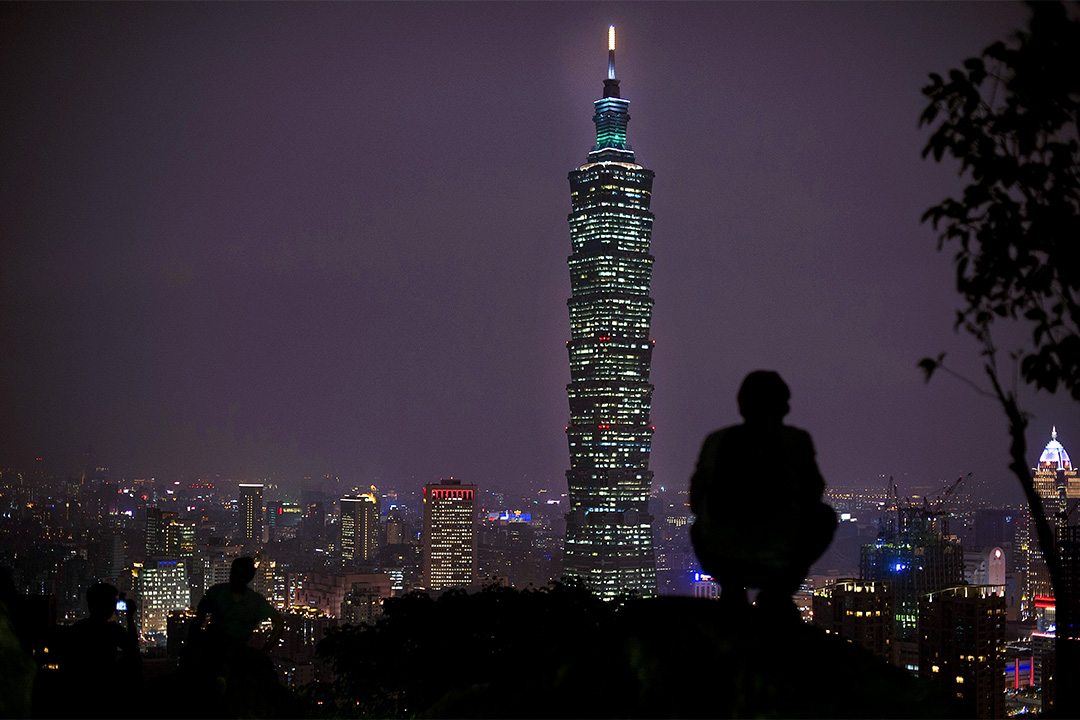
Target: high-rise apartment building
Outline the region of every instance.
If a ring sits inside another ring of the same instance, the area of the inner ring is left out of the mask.
[[[1006,609],[999,587],[964,585],[931,593],[921,598],[919,616],[919,675],[959,700],[968,717],[987,718],[1004,718]]]
[[[375,499],[372,495],[362,495],[358,497],[343,497],[339,502],[341,539],[340,543],[342,560],[348,565],[373,561],[378,527],[377,507]]]
[[[476,485],[466,485],[455,479],[443,479],[438,483],[426,484],[423,491],[423,524],[422,539],[423,582],[428,590],[437,590],[470,585],[475,581],[477,540],[476,521]]]
[[[655,595],[657,585],[652,520],[647,507],[653,474],[648,468],[653,427],[649,424],[653,386],[649,381],[653,341],[649,338],[653,300],[650,296],[652,260],[650,249],[653,215],[649,209],[654,173],[635,162],[635,155],[627,141],[628,101],[622,98],[614,70],[615,40],[613,27],[609,28],[609,65],[602,98],[594,102],[596,143],[585,164],[569,173],[572,212],[568,216],[572,246],[569,262],[572,296],[568,301],[571,330],[568,346],[571,380],[568,389],[570,419],[567,431],[571,464],[567,473],[570,509],[566,517],[563,575],[578,580],[606,598],[630,591],[644,597]]]
[[[239,504],[241,537],[245,541],[258,542],[262,541],[263,517],[263,484],[247,483],[240,483],[239,488]]]
[[[890,583],[849,579],[844,578],[815,591],[812,598],[813,624],[831,634],[836,634],[861,646],[887,662],[893,662],[894,617],[892,589]]]

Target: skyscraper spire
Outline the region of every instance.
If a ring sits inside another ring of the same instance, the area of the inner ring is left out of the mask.
[[[608,70],[607,77],[604,82],[604,98],[620,98],[619,81],[616,79],[614,61],[615,63],[615,27],[611,24],[608,31]]]
[[[614,61],[614,49],[615,43],[614,26],[609,26],[609,57],[608,76],[604,81],[604,89],[603,98],[595,101],[593,121],[596,126],[596,144],[589,154],[589,162],[612,161],[633,163],[636,159],[627,140],[627,126],[630,119],[628,111],[629,101],[620,97],[619,80],[615,78]]]
[[[608,47],[609,51],[608,62],[608,73],[607,77],[610,81],[616,78],[614,65],[615,59],[615,25],[610,25],[608,33]]]

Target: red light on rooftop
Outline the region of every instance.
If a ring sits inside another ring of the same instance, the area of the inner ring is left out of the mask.
[[[1035,608],[1055,608],[1055,598],[1052,596],[1036,596],[1034,599]]]

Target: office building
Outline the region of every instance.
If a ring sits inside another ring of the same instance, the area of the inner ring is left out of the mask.
[[[176,512],[162,510],[156,507],[147,507],[146,512],[146,558],[164,557],[169,555],[169,539],[168,534],[170,523],[178,517]]]
[[[1075,507],[1080,500],[1080,479],[1068,453],[1058,439],[1056,427],[1052,427],[1050,440],[1042,452],[1036,466],[1031,470],[1034,486],[1042,502],[1042,509],[1050,525],[1056,541],[1060,546],[1069,531],[1068,526],[1070,513],[1075,513]],[[1022,549],[1026,551],[1026,576],[1021,601],[1023,614],[1030,620],[1036,613],[1036,598],[1051,597],[1054,593],[1048,569],[1043,557],[1034,527],[1030,527]]]
[[[919,676],[927,679],[947,695],[958,699],[967,717],[988,718],[1004,718],[1006,612],[1004,599],[996,587],[964,585],[933,592],[921,598],[919,616]]]
[[[1036,491],[1042,498],[1055,499],[1062,497],[1071,499],[1080,498],[1080,477],[1071,462],[1071,458],[1063,446],[1057,439],[1056,427],[1053,426],[1050,439],[1041,454],[1037,467],[1032,469]]]
[[[1004,551],[999,547],[976,551],[964,551],[964,580],[967,584],[978,585],[993,585],[1000,589],[999,594],[1004,594],[1007,582],[1006,566],[1007,562]]]
[[[171,559],[157,559],[134,564],[134,588],[139,602],[140,628],[145,635],[163,634],[167,631],[169,613],[187,609],[190,605],[190,593],[186,565],[182,562]]]
[[[652,520],[648,507],[652,478],[648,463],[653,432],[650,415],[653,387],[649,381],[653,343],[649,336],[653,303],[650,293],[652,262],[650,247],[653,216],[649,208],[654,173],[638,164],[627,140],[628,101],[622,98],[614,67],[614,27],[609,28],[609,63],[602,98],[594,102],[596,143],[585,164],[569,173],[572,212],[568,216],[573,254],[568,257],[572,295],[568,302],[571,330],[568,347],[571,381],[567,387],[570,416],[567,430],[571,468],[567,472],[569,499],[564,548],[563,575],[568,579],[578,579],[605,598],[632,591],[643,598],[656,594],[657,585]]]
[[[339,617],[342,621],[350,624],[371,623],[381,616],[383,599],[389,596],[391,592],[391,577],[385,574],[378,577],[381,582],[375,583],[366,581],[353,583],[351,589],[343,598]]]
[[[266,503],[266,518],[269,541],[274,542],[295,539],[299,534],[299,526],[303,517],[303,508],[298,504],[286,501],[274,501]]]
[[[341,540],[340,538],[341,556],[345,565],[350,566],[370,562],[374,559],[378,526],[378,520],[376,500],[372,495],[367,494],[357,497],[343,497],[339,502]]]
[[[239,483],[240,537],[246,542],[261,543],[263,528],[263,496],[264,484]]]
[[[392,596],[392,577],[386,573],[339,573],[310,572],[305,574],[296,589],[296,606],[319,612],[329,617],[338,618],[348,595],[357,585],[365,590],[376,589],[378,596],[383,599]]]
[[[813,592],[812,602],[813,612],[813,624],[830,634],[834,634],[859,645],[887,662],[893,662],[894,614],[892,589],[889,583],[848,579],[841,579]]]
[[[714,600],[719,599],[721,589],[719,585],[711,575],[695,572],[693,576],[692,585],[693,597]]]
[[[475,581],[477,549],[476,508],[476,486],[464,484],[454,479],[443,479],[438,483],[426,484],[423,489],[423,528],[421,536],[423,585],[430,591],[471,585]]]

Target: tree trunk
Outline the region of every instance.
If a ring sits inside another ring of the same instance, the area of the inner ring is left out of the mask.
[[[1003,392],[994,375],[988,369],[995,391],[1006,413],[1009,422],[1011,469],[1023,488],[1037,536],[1040,551],[1047,566],[1055,599],[1056,631],[1054,644],[1056,659],[1054,683],[1054,706],[1050,716],[1065,718],[1080,718],[1080,685],[1076,682],[1080,675],[1080,642],[1070,637],[1074,610],[1069,604],[1063,581],[1060,553],[1051,526],[1043,508],[1042,500],[1035,489],[1026,457],[1026,432],[1027,420],[1019,409],[1014,396]]]

